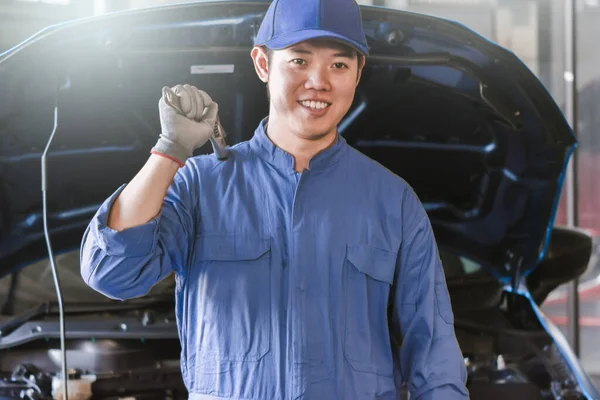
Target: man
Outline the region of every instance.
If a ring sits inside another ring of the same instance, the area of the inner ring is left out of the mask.
[[[218,108],[206,93],[190,88],[208,104],[203,122],[196,122],[179,115],[160,99],[162,133],[147,163],[129,184],[119,189],[102,205],[83,238],[81,262],[83,277],[89,285],[108,296],[119,299],[141,296],[172,271],[176,276],[176,314],[182,344],[181,367],[191,399],[282,399],[397,400],[399,387],[406,381],[413,399],[467,399],[465,366],[453,330],[453,316],[440,260],[428,218],[414,193],[402,179],[348,146],[335,128],[351,105],[368,51],[358,6],[354,0],[274,0],[266,14],[251,54],[259,78],[269,86],[270,111],[250,140],[231,147],[229,158],[222,162],[213,155],[191,157],[193,150],[208,141]]]

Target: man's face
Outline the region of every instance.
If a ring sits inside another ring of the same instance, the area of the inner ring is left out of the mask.
[[[277,128],[308,140],[317,140],[336,131],[338,124],[351,106],[362,67],[355,51],[344,45],[331,41],[314,41],[304,42],[286,49],[272,52],[266,66],[266,73],[257,66],[257,71],[261,79],[268,83],[270,99],[270,121],[277,121]],[[256,63],[264,51],[260,48],[260,52],[252,52]]]

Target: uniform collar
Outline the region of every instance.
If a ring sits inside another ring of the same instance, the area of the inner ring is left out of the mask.
[[[250,147],[262,158],[276,168],[286,173],[291,174],[295,173],[294,168],[294,160],[293,156],[274,144],[267,135],[265,127],[269,117],[265,117],[258,125],[253,136],[250,140]],[[347,146],[345,139],[338,134],[335,142],[329,147],[316,154],[309,162],[308,170],[321,170],[327,168],[338,160]]]

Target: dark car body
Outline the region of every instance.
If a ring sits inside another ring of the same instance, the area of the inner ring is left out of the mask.
[[[583,233],[553,227],[565,168],[577,141],[555,102],[538,80],[516,56],[452,21],[383,8],[362,6],[363,20],[371,51],[354,102],[338,129],[348,143],[404,178],[414,188],[426,208],[435,231],[452,298],[457,336],[469,371],[471,398],[561,398],[594,399],[600,396],[561,334],[538,307],[553,288],[582,274],[591,253],[591,239]],[[269,112],[265,85],[257,78],[248,52],[268,3],[220,1],[196,3],[111,14],[50,27],[0,56],[0,276],[15,280],[35,263],[48,258],[43,226],[40,158],[53,131],[55,136],[47,155],[46,183],[49,236],[58,258],[77,251],[86,225],[102,201],[139,170],[160,133],[157,106],[162,87],[186,82],[207,91],[219,103],[220,117],[230,144],[249,139],[259,121]],[[66,304],[66,334],[68,341],[68,364],[77,383],[90,384],[95,399],[114,396],[186,397],[179,377],[179,344],[168,285],[143,298],[125,302],[93,299],[91,291]],[[14,313],[0,324],[0,399],[30,388],[46,393],[59,369],[57,309],[53,303],[43,303],[25,313]],[[7,296],[14,296],[16,284],[10,284]],[[77,270],[76,256],[68,264]],[[209,145],[198,152],[211,152]]]

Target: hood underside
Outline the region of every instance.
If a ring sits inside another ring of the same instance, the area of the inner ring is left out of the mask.
[[[53,129],[57,105],[57,127],[53,144],[48,153],[48,206],[50,233],[56,251],[78,247],[83,230],[99,204],[122,183],[129,181],[145,161],[159,133],[157,103],[163,87],[186,82],[206,90],[219,104],[220,116],[230,144],[249,139],[260,120],[269,112],[264,84],[257,78],[249,54],[254,36],[269,3],[217,2],[182,5],[115,14],[63,24],[45,30],[0,57],[0,233],[0,274],[47,255],[43,236],[40,158]],[[428,16],[374,7],[361,8],[371,52],[353,106],[339,128],[347,142],[404,178],[416,191],[430,215],[440,247],[480,263],[499,278],[508,280],[531,272],[544,254],[561,189],[563,172],[576,140],[557,106],[535,76],[513,54],[489,42],[459,24]]]

